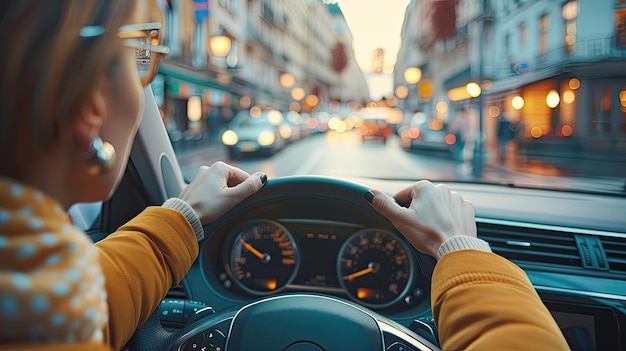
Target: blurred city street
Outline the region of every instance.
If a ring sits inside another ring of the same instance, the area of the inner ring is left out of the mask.
[[[363,143],[356,133],[338,133],[331,131],[324,134],[315,135],[292,145],[270,157],[251,155],[232,160],[228,158],[225,148],[218,140],[205,140],[192,145],[176,145],[177,157],[186,180],[191,180],[199,166],[221,161],[235,165],[249,172],[264,171],[270,178],[291,175],[318,175],[352,177],[365,176],[386,179],[420,180],[425,179],[444,182],[459,181],[495,183],[510,186],[552,188],[560,190],[623,191],[626,171],[619,165],[613,165],[599,162],[594,165],[571,162],[570,167],[557,166],[565,161],[550,162],[546,160],[508,160],[503,167],[498,165],[486,154],[481,178],[472,176],[471,165],[460,165],[449,155],[434,154],[427,151],[407,151],[400,148],[398,136],[394,136],[385,144],[373,142]],[[603,167],[601,171],[605,176],[594,175],[598,167]]]

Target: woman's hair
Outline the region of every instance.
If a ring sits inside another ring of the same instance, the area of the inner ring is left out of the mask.
[[[20,178],[27,165],[41,155],[42,151],[55,142],[65,133],[70,133],[70,120],[76,117],[87,101],[97,82],[107,74],[119,52],[119,40],[116,36],[119,27],[127,21],[132,14],[135,4],[133,0],[11,0],[0,2],[0,79],[0,175]],[[105,29],[100,35],[81,35],[81,29],[87,26]]]

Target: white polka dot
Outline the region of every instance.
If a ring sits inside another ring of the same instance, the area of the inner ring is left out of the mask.
[[[77,269],[73,268],[66,271],[65,275],[67,279],[71,281],[75,281],[79,279],[80,277],[80,273]]]
[[[46,257],[45,264],[48,265],[52,265],[58,263],[60,260],[60,256],[57,254],[53,254],[55,255],[52,255],[47,258]]]
[[[37,294],[31,301],[31,310],[34,312],[38,313],[46,311],[49,307],[50,305],[47,296],[41,294]]]
[[[8,241],[6,237],[2,235],[0,235],[0,248],[4,248],[8,247]]]
[[[36,248],[34,244],[30,243],[27,243],[20,246],[17,251],[17,255],[19,259],[26,259],[32,257],[36,252]]]
[[[50,233],[43,233],[40,237],[41,240],[44,245],[51,246],[55,245],[58,241],[57,237],[54,234]]]
[[[70,224],[65,224],[63,228],[64,231],[68,232],[72,232],[74,229],[74,227]]]
[[[65,316],[62,312],[58,312],[54,314],[53,314],[50,320],[50,321],[54,326],[58,326],[62,325],[65,321]]]
[[[13,197],[20,197],[23,193],[23,189],[19,185],[15,185],[15,184],[11,186],[11,193]]]
[[[32,208],[30,207],[22,207],[19,211],[20,215],[24,216],[25,217],[30,217],[32,216],[34,212]]]
[[[18,314],[18,301],[12,296],[2,296],[0,299],[0,304],[1,308],[0,310],[2,315],[9,317],[12,317]]]
[[[102,330],[97,330],[94,334],[93,339],[94,337],[95,341],[102,342],[104,337],[103,334]]]
[[[10,215],[7,211],[3,210],[0,210],[0,224],[3,224],[9,221],[10,217]]]
[[[29,221],[29,225],[31,229],[36,230],[40,229],[43,227],[43,223],[40,219],[36,218],[31,218]]]
[[[66,296],[69,291],[69,286],[65,283],[61,282],[57,282],[53,284],[53,291],[56,295],[61,296]]]
[[[19,290],[26,290],[30,288],[31,286],[30,278],[25,274],[21,273],[12,273],[11,275],[11,279],[15,287]]]
[[[78,245],[76,244],[77,243],[71,242],[67,244],[66,247],[68,251],[76,251],[78,249]]]

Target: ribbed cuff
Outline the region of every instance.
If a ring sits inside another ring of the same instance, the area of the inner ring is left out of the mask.
[[[163,203],[162,207],[170,208],[176,210],[180,211],[187,219],[191,225],[195,233],[197,240],[200,241],[204,239],[204,231],[200,220],[194,209],[187,203],[185,201],[178,198],[170,198]]]
[[[471,237],[466,235],[456,235],[445,240],[441,245],[438,251],[436,259],[438,260],[444,255],[452,251],[469,249],[482,251],[487,252],[492,252],[491,248],[487,242],[481,239],[475,237]]]

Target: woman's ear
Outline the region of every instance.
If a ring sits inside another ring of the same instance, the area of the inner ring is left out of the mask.
[[[71,123],[72,137],[75,143],[79,146],[81,150],[87,150],[94,137],[98,135],[103,124],[106,118],[106,108],[104,96],[102,94],[98,86],[92,93],[90,97],[80,110]]]

